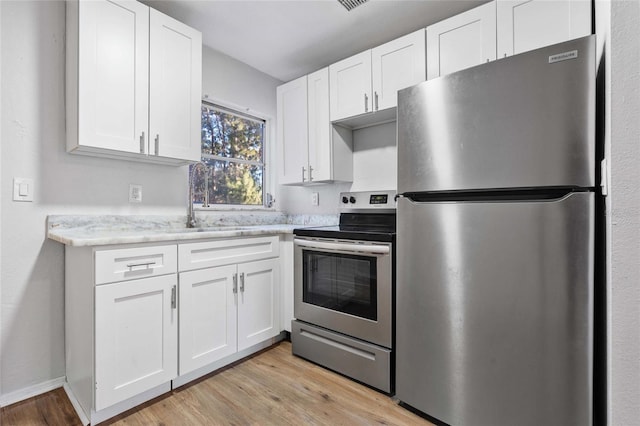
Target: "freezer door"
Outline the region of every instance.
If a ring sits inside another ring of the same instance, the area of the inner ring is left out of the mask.
[[[517,188],[547,186],[593,187],[595,183],[595,35],[499,60],[428,81],[398,92],[398,192],[438,191],[492,188]]]
[[[575,193],[556,201],[522,202],[417,203],[401,198],[398,203],[399,222],[397,240],[397,346],[396,381],[397,397],[407,404],[451,425],[493,426],[498,425],[592,425],[592,403],[594,194]]]

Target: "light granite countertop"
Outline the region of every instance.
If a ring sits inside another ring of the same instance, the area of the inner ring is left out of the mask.
[[[198,228],[187,228],[183,225],[186,221],[186,216],[104,216],[52,215],[47,218],[47,238],[71,246],[95,246],[154,242],[181,241],[280,234],[290,234],[297,228],[312,226],[326,226],[338,224],[337,215],[301,216],[288,216],[280,213],[267,215],[263,214],[221,215],[213,220],[211,216],[201,221]]]

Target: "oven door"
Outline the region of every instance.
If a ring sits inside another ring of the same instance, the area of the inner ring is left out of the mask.
[[[352,241],[297,237],[294,241],[295,252],[294,267],[294,314],[298,320],[306,322],[389,348],[392,342],[392,244],[366,241]]]

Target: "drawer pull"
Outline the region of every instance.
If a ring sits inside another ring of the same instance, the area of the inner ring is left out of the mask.
[[[155,261],[151,261],[153,262],[138,263],[130,264],[126,264],[127,268],[131,269],[136,267],[140,267],[144,266],[148,268],[149,267],[157,264],[156,263]]]

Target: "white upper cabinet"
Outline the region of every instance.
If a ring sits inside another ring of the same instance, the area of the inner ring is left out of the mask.
[[[448,19],[439,22],[426,28],[427,48],[427,80],[497,59],[496,58],[496,7],[495,2],[490,2]]]
[[[373,110],[377,111],[397,106],[397,91],[404,88],[417,84],[425,80],[426,74],[425,30],[422,29],[372,49],[372,56]]]
[[[309,181],[327,181],[332,179],[332,157],[331,142],[332,132],[329,113],[329,73],[328,68],[324,68],[307,76],[308,114],[308,147]]]
[[[397,106],[397,90],[425,81],[425,34],[423,29],[399,38],[385,44],[330,65],[329,69],[330,83],[330,121],[338,121],[366,113],[379,111]]]
[[[149,75],[150,95],[149,121],[151,142],[149,155],[199,161],[201,154],[201,110],[202,50],[201,33],[168,16],[150,9],[150,47],[149,51],[150,71]]]
[[[308,178],[308,159],[307,92],[307,75],[277,87],[277,131],[279,184],[289,184],[303,182]]]
[[[77,55],[77,65],[67,68],[68,75],[76,74],[67,84],[67,88],[77,92],[77,96],[66,98],[70,101],[77,99],[76,111],[70,115],[78,122],[67,130],[75,133],[75,147],[81,144],[89,148],[99,148],[132,153],[146,153],[146,145],[143,141],[148,133],[148,80],[149,58],[148,54],[149,34],[149,8],[141,3],[129,1],[98,1],[94,2],[69,2],[67,8],[79,15],[68,23],[70,27],[77,30],[74,40],[78,48],[68,53]]]
[[[201,41],[200,33],[136,1],[98,0],[96,1],[67,1],[67,65],[66,69],[67,111],[67,151],[82,154],[179,164],[200,159]]]
[[[372,88],[371,65],[371,51],[369,50],[353,56],[352,56],[329,66],[330,84],[330,120],[334,121],[354,116],[368,112],[372,110]]]
[[[497,40],[498,58],[505,57],[546,46],[581,37],[591,35],[591,0],[566,0],[562,1],[544,0],[497,0]]]
[[[329,104],[329,69],[325,68],[287,83],[277,88],[279,184],[295,185],[335,181],[351,181],[353,176],[352,153],[352,133],[346,129],[332,125],[330,121]]]

